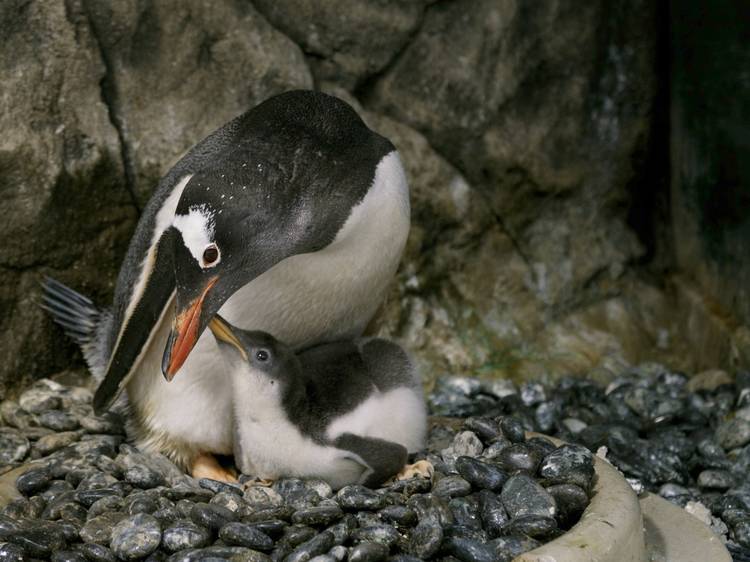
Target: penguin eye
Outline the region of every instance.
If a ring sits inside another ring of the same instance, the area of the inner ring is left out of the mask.
[[[209,266],[214,265],[217,261],[219,257],[219,251],[216,245],[212,244],[204,248],[203,256],[203,260],[204,266]]]
[[[255,356],[258,361],[265,362],[269,359],[269,352],[266,350],[262,349],[257,351]]]

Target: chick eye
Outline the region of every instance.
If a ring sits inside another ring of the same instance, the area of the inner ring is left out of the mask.
[[[203,261],[206,266],[214,264],[218,260],[219,256],[219,252],[218,248],[214,245],[209,245],[211,246],[206,247],[203,253]]]
[[[268,351],[264,350],[258,350],[256,353],[256,359],[259,361],[264,362],[268,360],[269,359],[269,355]]]

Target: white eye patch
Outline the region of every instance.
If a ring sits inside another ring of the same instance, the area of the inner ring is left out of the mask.
[[[206,263],[203,257],[205,251],[208,247],[219,248],[214,242],[214,231],[215,227],[214,212],[206,205],[190,206],[188,215],[175,215],[173,226],[180,231],[184,244],[202,268],[215,267],[221,260],[221,254],[219,250],[217,258],[209,263]]]

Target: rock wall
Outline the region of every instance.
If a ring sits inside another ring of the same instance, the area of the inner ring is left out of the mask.
[[[413,227],[400,275],[372,330],[401,340],[420,359],[427,380],[446,371],[502,377],[577,372],[641,360],[661,349],[676,351],[669,311],[673,304],[660,289],[644,283],[632,266],[651,249],[631,226],[635,194],[649,189],[648,150],[654,136],[657,18],[650,2],[479,0],[356,0],[343,5],[332,0],[221,0],[213,2],[68,0],[60,4],[7,0],[0,5],[0,186],[6,218],[0,225],[0,343],[8,358],[0,367],[0,398],[33,379],[82,365],[73,347],[37,307],[39,278],[50,274],[106,304],[111,296],[116,273],[139,212],[159,178],[186,149],[226,120],[269,96],[288,89],[317,87],[349,100],[371,126],[391,138],[402,153],[412,187]]]

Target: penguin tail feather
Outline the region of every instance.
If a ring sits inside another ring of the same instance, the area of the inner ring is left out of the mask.
[[[46,277],[42,285],[44,291],[43,300],[40,306],[51,315],[53,321],[62,327],[65,333],[81,347],[87,346],[96,335],[101,313],[91,300],[52,278]]]

